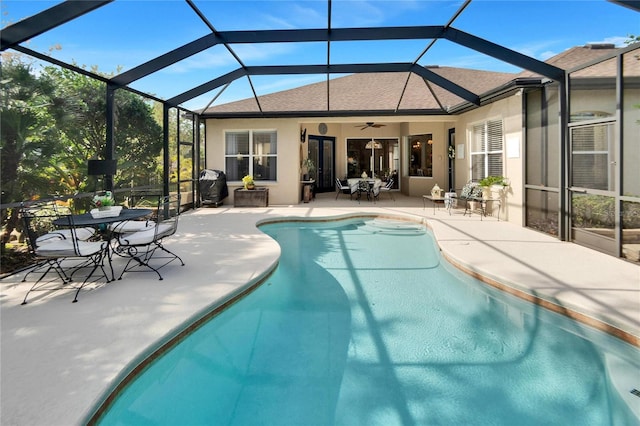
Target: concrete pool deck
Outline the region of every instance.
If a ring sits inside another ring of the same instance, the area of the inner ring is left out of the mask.
[[[468,272],[484,276],[494,285],[508,285],[570,310],[622,330],[627,339],[640,339],[640,266],[493,218],[481,221],[478,215],[465,216],[458,212],[452,214],[423,207],[422,199],[395,195],[395,202],[385,196],[377,203],[359,202],[330,194],[320,194],[312,203],[262,208],[235,208],[226,205],[187,212],[181,217],[178,233],[165,244],[184,259],[186,267],[175,262],[161,270],[164,280],[159,281],[154,274],[126,274],[123,280],[88,288],[80,293],[79,302],[72,305],[73,294],[69,291],[32,293],[29,305],[19,305],[31,283],[21,283],[22,273],[1,280],[0,309],[1,334],[0,361],[0,425],[80,425],[134,360],[140,360],[169,335],[173,335],[194,319],[242,291],[248,284],[259,280],[278,263],[279,246],[255,227],[257,221],[287,217],[332,217],[355,213],[371,213],[425,221],[433,231],[443,255]],[[121,258],[115,261],[116,270],[122,267]]]

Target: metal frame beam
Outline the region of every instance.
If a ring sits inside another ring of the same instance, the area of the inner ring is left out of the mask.
[[[448,40],[500,60],[530,71],[538,73],[544,76],[557,81],[562,82],[564,78],[564,71],[561,69],[507,48],[501,46],[465,32],[450,27],[445,29],[443,37]]]
[[[82,1],[65,1],[41,12],[18,22],[2,30],[0,34],[0,51],[4,51],[45,32],[114,1],[115,0],[84,0]]]
[[[479,106],[479,97],[475,94],[456,84],[421,66],[410,63],[380,63],[378,64],[345,64],[323,65],[293,65],[271,66],[254,66],[238,69],[167,100],[172,105],[176,105],[215,89],[246,75],[284,75],[307,74],[326,74],[372,73],[395,72],[413,72],[429,80],[462,98]]]
[[[640,1],[636,0],[607,0],[613,3],[630,9],[635,11],[640,12]]]
[[[420,27],[359,28],[327,29],[266,30],[258,31],[232,31],[212,33],[195,40],[112,78],[113,83],[119,85],[127,85],[134,81],[196,54],[218,44],[275,43],[318,42],[377,40],[387,40],[433,38],[442,34],[443,26],[424,26]]]

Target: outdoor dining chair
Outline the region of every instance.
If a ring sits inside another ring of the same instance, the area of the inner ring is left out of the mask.
[[[171,195],[161,197],[157,205],[157,209],[152,227],[134,232],[128,233],[123,233],[116,235],[116,243],[115,254],[129,258],[118,279],[121,279],[126,272],[155,272],[158,276],[160,281],[164,279],[158,270],[177,259],[183,267],[185,265],[181,258],[163,245],[163,240],[175,234],[177,230],[180,208],[180,195]]]
[[[25,274],[22,281],[25,282],[30,274],[35,273],[40,275],[26,294],[22,304],[26,304],[30,293],[34,291],[51,291],[69,288],[76,289],[73,302],[77,302],[80,290],[89,282],[98,281],[102,276],[108,282],[109,278],[104,268],[103,261],[107,252],[107,243],[103,241],[89,241],[95,232],[89,228],[74,226],[73,214],[62,214],[55,210],[41,206],[30,206],[21,208],[21,214],[26,234],[29,251],[35,262],[31,270]],[[84,278],[80,284],[74,285],[74,275],[85,270]],[[52,224],[54,220],[64,225],[59,229],[55,229]],[[97,270],[103,271],[101,276],[93,276]]]
[[[385,185],[380,187],[379,190],[379,192],[384,192],[388,193],[392,200],[395,201],[393,194],[391,191],[392,188],[394,184],[394,179],[392,178],[390,178]]]
[[[343,184],[338,177],[337,179],[336,177],[336,200],[340,194],[345,194],[347,193],[344,191],[349,191],[350,197],[352,197],[354,191],[352,189],[348,184]]]

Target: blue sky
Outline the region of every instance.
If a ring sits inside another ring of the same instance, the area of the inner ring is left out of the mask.
[[[183,0],[117,0],[112,3],[29,41],[27,47],[40,52],[50,52],[53,57],[88,67],[97,66],[101,72],[112,73],[124,71],[209,33],[209,29]],[[571,47],[605,42],[623,46],[629,34],[640,35],[640,13],[604,0],[524,1],[473,0],[453,23],[453,27],[541,60],[545,60]],[[324,28],[327,22],[327,2],[312,0],[287,1],[209,0],[193,0],[216,30]],[[462,5],[464,1],[438,0],[332,0],[332,28],[380,26],[445,25]],[[153,75],[134,82],[131,87],[167,99],[241,66],[223,46],[216,46]],[[331,63],[413,62],[431,40],[411,41],[355,42],[331,43]],[[232,49],[247,65],[324,64],[327,56],[326,43],[289,44],[233,45]],[[439,65],[518,73],[517,68],[444,40],[439,40],[418,63],[422,65]],[[255,76],[251,81],[259,95],[324,80],[323,75],[299,75],[295,76]],[[2,27],[55,5],[58,1],[1,0]],[[220,95],[216,89],[183,105],[194,110],[203,107],[217,94],[216,104],[253,96],[248,80],[244,78],[234,82]]]

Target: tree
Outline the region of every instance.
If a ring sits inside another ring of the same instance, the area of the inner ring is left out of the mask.
[[[640,36],[637,36],[629,34],[627,40],[625,40],[625,44],[629,45],[640,42]]]
[[[36,76],[32,68],[33,64],[22,60],[19,55],[3,54],[1,69],[2,86],[0,92],[0,183],[2,190],[0,201],[3,204],[36,198],[46,188],[55,191],[55,182],[50,182],[43,168],[52,159],[57,149],[55,123],[48,110],[55,84],[50,80],[42,76]],[[14,209],[2,212],[2,224],[8,223],[8,233],[16,226],[18,219]]]
[[[72,71],[54,66],[46,66],[36,72],[34,64],[21,55],[3,53],[0,71],[2,83],[0,94],[0,183],[2,191],[0,202],[4,204],[36,199],[58,194],[69,194],[94,190],[93,179],[88,179],[86,165],[89,158],[103,158],[106,138],[106,85],[102,82]],[[115,156],[118,160],[118,176],[122,186],[147,185],[161,175],[162,128],[154,118],[152,104],[141,97],[125,90],[117,90],[115,98]],[[8,235],[18,224],[18,216],[12,209],[2,210],[2,223],[4,235]]]

